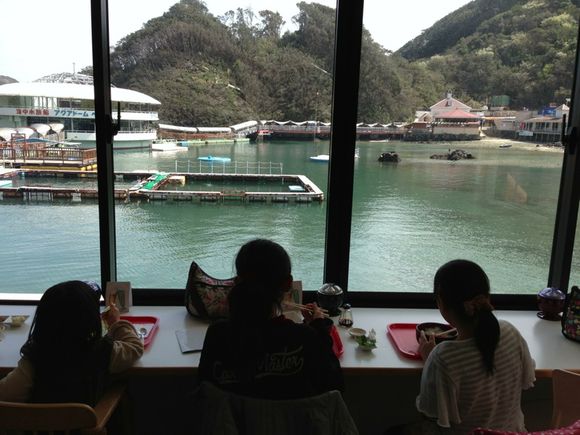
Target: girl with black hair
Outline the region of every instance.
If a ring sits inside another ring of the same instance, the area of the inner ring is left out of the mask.
[[[113,304],[102,319],[109,329],[103,338],[99,302],[100,292],[96,292],[89,283],[81,281],[68,281],[53,286],[44,293],[38,304],[27,341],[21,349],[21,358],[16,368],[0,381],[0,401],[47,403],[78,402],[94,406],[99,399],[108,381],[108,375],[125,370],[141,357],[143,350],[143,345],[131,323],[120,319],[119,311]]]
[[[289,256],[281,246],[269,240],[257,239],[244,244],[238,252],[235,262],[236,272],[235,284],[228,296],[229,319],[211,324],[207,332],[200,361],[198,376],[200,381],[208,381],[225,390],[248,396],[273,399],[288,399],[312,396],[344,387],[340,365],[332,350],[332,339],[328,333],[333,322],[325,317],[317,304],[308,304],[309,310],[303,311],[304,324],[298,324],[284,317],[282,313],[282,301],[285,294],[291,290],[292,283],[291,264]]]
[[[424,332],[420,339],[420,353],[426,362],[422,373],[420,393],[416,402],[418,410],[426,416],[435,420],[440,427],[449,428],[451,433],[468,433],[477,426],[506,431],[525,431],[523,415],[520,404],[522,390],[532,387],[535,380],[535,364],[530,355],[527,344],[516,328],[508,322],[495,318],[490,300],[490,287],[488,277],[479,265],[467,260],[454,260],[443,265],[437,272],[434,279],[434,292],[439,310],[446,321],[457,329],[459,335],[455,341],[445,341],[435,346],[435,338],[426,339]]]

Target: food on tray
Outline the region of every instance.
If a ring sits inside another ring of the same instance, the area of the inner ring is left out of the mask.
[[[435,336],[435,342],[439,343],[446,340],[453,340],[457,338],[457,330],[448,324],[433,322],[426,322],[416,325],[416,338],[418,342],[422,331],[424,332],[428,339],[433,336]]]

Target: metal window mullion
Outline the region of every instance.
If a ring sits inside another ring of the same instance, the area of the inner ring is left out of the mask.
[[[110,83],[108,14],[108,0],[91,0],[92,45],[93,57],[94,101],[98,175],[98,195],[100,242],[101,282],[103,286],[109,281],[116,281],[116,243],[114,205],[114,183],[112,119]]]
[[[352,214],[354,174],[354,158],[356,138],[356,126],[358,106],[358,96],[364,0],[337,0],[335,34],[333,95],[332,100],[332,122],[328,182],[324,275],[324,281],[336,283],[346,290],[348,286],[350,238]]]
[[[580,142],[580,26],[578,33],[573,84],[572,89],[572,96],[569,119],[563,139],[565,148],[564,153],[553,241],[548,280],[548,285],[566,291],[568,289],[574,246],[574,242],[577,223],[580,194],[580,167],[578,163],[578,149]]]

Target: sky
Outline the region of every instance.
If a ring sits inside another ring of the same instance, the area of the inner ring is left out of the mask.
[[[0,75],[9,76],[19,81],[31,81],[51,73],[78,71],[92,63],[91,44],[90,0],[0,0],[0,13],[2,17],[2,37],[0,41]],[[389,50],[396,50],[441,18],[472,0],[366,0],[364,7],[364,25],[370,32],[374,40]],[[125,36],[140,29],[145,22],[166,12],[177,0],[109,0],[109,14],[110,42],[112,46]],[[296,4],[300,0],[206,0],[205,4],[213,15],[218,16],[238,7],[250,8],[257,12],[264,9],[277,10],[287,23],[287,30],[293,30],[291,19],[298,11]],[[322,4],[334,7],[336,2],[332,0],[317,0]]]

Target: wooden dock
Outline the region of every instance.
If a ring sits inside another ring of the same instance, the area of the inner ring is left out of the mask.
[[[137,171],[139,172],[115,172],[116,182],[135,182],[130,188],[114,188],[114,196],[116,200],[128,202],[133,201],[178,201],[201,202],[227,202],[231,201],[273,203],[301,203],[322,202],[325,194],[305,175],[263,174],[221,174]],[[0,183],[0,200],[13,199],[21,199],[27,201],[42,201],[67,200],[78,202],[98,199],[98,189],[66,187],[23,185],[21,179],[17,188]],[[287,185],[300,186],[301,191],[268,192],[236,190],[204,191],[170,189],[173,183],[184,185],[189,181],[228,182],[257,182],[265,180],[283,183]],[[0,181],[5,181],[17,176],[26,178],[44,177],[54,177],[57,182],[59,178],[97,178],[97,171],[78,171],[54,169],[11,169],[0,173]]]
[[[41,143],[16,142],[10,143],[0,144],[0,162],[6,168],[31,169],[36,168],[49,170],[54,169],[59,170],[86,171],[95,170],[97,166],[96,149],[85,149],[69,147],[49,147]]]

